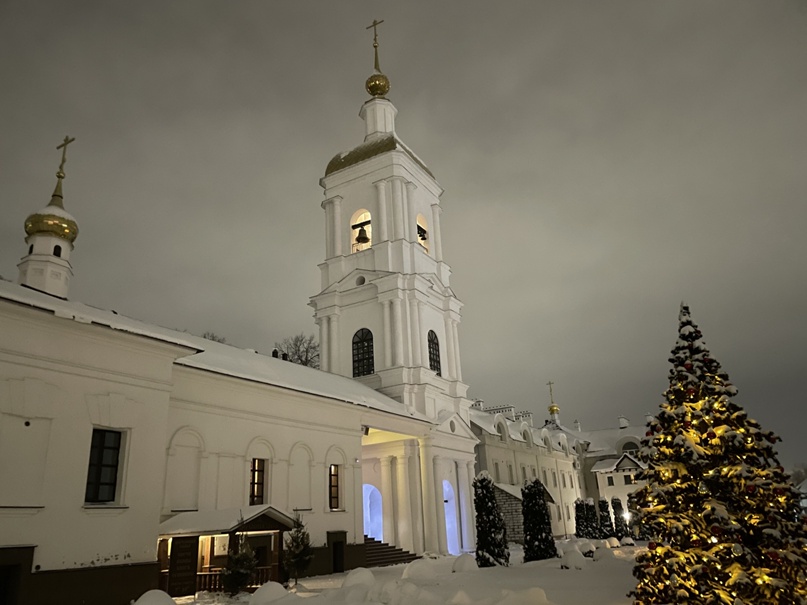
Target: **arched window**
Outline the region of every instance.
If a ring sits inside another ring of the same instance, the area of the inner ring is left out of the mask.
[[[62,249],[60,245],[55,245],[53,249],[53,255],[57,257],[61,257]]]
[[[369,212],[363,209],[356,212],[353,216],[351,222],[351,252],[354,253],[370,248],[372,245],[372,233],[371,216]]]
[[[427,337],[428,345],[429,363],[430,369],[440,377],[441,373],[440,354],[438,337],[434,331],[430,330]]]
[[[357,377],[372,374],[374,373],[374,365],[373,336],[371,331],[363,327],[355,333],[352,340],[353,372],[353,376]]]
[[[428,254],[429,248],[428,227],[426,219],[422,214],[418,214],[416,223],[417,231],[417,242],[425,249]]]
[[[622,447],[622,451],[623,453],[631,451],[635,451],[639,449],[639,445],[635,442],[631,441],[627,441]]]

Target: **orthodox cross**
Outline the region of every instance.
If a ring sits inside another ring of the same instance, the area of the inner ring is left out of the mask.
[[[554,403],[553,394],[553,388],[554,382],[550,380],[547,384],[549,387],[550,393],[550,397],[551,403],[555,404]]]
[[[68,145],[76,140],[75,138],[70,138],[69,136],[65,136],[64,141],[56,148],[62,150],[62,157],[61,162],[59,168],[59,173],[63,176],[60,178],[64,178],[64,174],[63,170],[66,160],[66,151]]]
[[[377,26],[384,22],[384,20],[379,21],[374,19],[373,23],[365,28],[368,29],[373,28],[374,32],[374,37],[373,44],[375,55],[375,70],[380,73],[380,69],[378,57],[378,49]]]

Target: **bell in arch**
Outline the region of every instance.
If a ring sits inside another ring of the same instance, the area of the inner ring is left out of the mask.
[[[370,240],[367,234],[366,230],[364,226],[359,228],[359,230],[355,242],[358,244],[367,244]]]

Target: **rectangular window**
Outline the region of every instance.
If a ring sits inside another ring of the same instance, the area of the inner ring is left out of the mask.
[[[339,477],[340,465],[331,464],[329,468],[329,508],[332,510],[340,510],[340,492]]]
[[[610,486],[614,486],[614,477],[612,476],[608,476],[607,479],[607,485]]]
[[[561,509],[560,505],[556,505],[557,511],[557,520],[560,521],[562,520],[562,516]]]
[[[537,478],[536,469],[533,465],[531,468],[531,473],[533,478]]]
[[[91,447],[85,494],[85,503],[114,503],[117,495],[120,457],[122,441],[122,431],[93,428]]]
[[[566,511],[566,519],[569,520],[570,520],[570,508],[568,504],[565,505]]]
[[[548,485],[547,478],[547,474],[546,469],[542,469],[542,474],[544,487]]]
[[[266,503],[265,494],[265,479],[266,459],[253,458],[250,471],[250,484],[249,501],[250,505],[258,505]]]
[[[565,473],[562,473],[561,475],[562,483],[562,487],[565,489],[567,486]]]
[[[525,466],[521,466],[522,480],[524,482],[528,481],[527,480],[527,473],[526,468]]]
[[[500,474],[499,463],[495,461],[494,466],[494,478],[495,482],[500,482]]]
[[[557,479],[557,475],[555,471],[553,469],[552,473],[553,483],[553,487],[557,488],[558,484]]]
[[[624,476],[624,484],[626,485],[630,485],[634,483],[633,476],[634,475],[627,474],[625,475]]]
[[[508,464],[508,476],[510,485],[514,484],[514,478],[513,469],[512,465]]]

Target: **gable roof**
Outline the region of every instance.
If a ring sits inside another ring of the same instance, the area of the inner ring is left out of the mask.
[[[205,511],[193,511],[180,513],[159,524],[159,535],[199,535],[226,534],[234,531],[261,516],[265,516],[288,529],[292,529],[294,525],[294,520],[292,516],[270,505],[254,505],[245,507]]]
[[[597,461],[592,467],[591,472],[612,472],[619,469],[628,468],[634,468],[645,469],[646,465],[629,453],[625,453],[618,458],[611,458]]]

